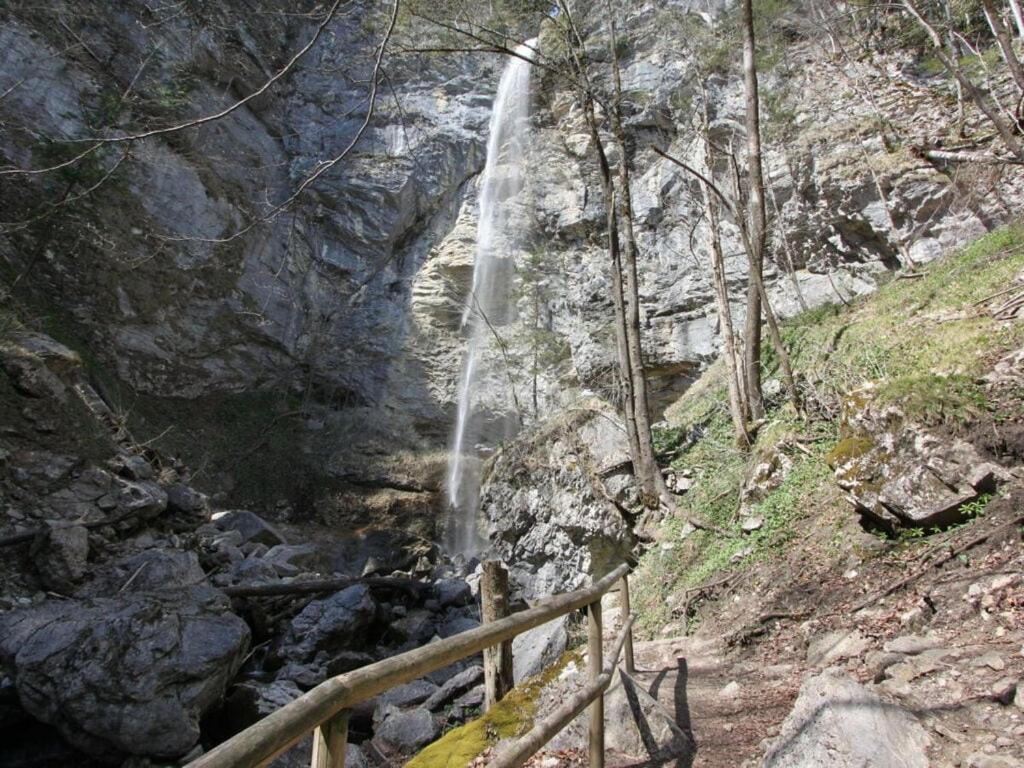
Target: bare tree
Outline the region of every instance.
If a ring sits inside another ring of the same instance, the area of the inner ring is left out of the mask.
[[[1014,49],[1012,39],[1000,13],[993,0],[981,0],[987,22],[1000,47],[1001,54],[1017,85],[1019,92],[1024,96],[1024,71]]]
[[[936,57],[946,70],[957,82],[996,129],[1008,150],[1019,160],[1024,162],[1024,147],[1020,142],[1013,126],[999,113],[999,109],[990,96],[973,83],[959,63],[949,55],[939,32],[914,0],[901,0],[902,4],[920,26],[929,38]]]
[[[700,180],[709,232],[709,239],[711,248],[713,280],[723,342],[730,410],[737,444],[745,448],[750,446],[752,441],[747,425],[749,410],[741,384],[740,363],[738,354],[726,279],[719,218],[719,202],[712,190],[710,181]],[[701,130],[704,148],[704,171],[709,180],[714,177],[715,153],[710,136],[710,116],[706,89],[702,83],[703,107]]]

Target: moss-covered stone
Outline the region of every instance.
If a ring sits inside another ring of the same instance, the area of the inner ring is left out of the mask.
[[[512,738],[525,734],[533,726],[541,691],[555,679],[570,662],[580,663],[582,656],[579,650],[565,652],[558,662],[544,672],[516,686],[501,702],[480,717],[448,732],[443,737],[427,747],[405,764],[405,768],[462,768],[488,748],[503,739]]]

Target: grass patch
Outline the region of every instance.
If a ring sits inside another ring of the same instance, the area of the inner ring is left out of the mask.
[[[804,424],[781,407],[770,411],[749,456],[735,448],[728,409],[724,366],[719,361],[665,413],[668,426],[657,433],[658,449],[672,456],[672,467],[693,479],[692,487],[679,501],[683,513],[700,517],[737,535],[731,539],[689,529],[680,519],[663,523],[658,544],[642,557],[635,578],[638,633],[651,637],[676,618],[684,590],[710,582],[726,572],[783,554],[807,516],[819,514],[824,500],[836,498],[830,463],[841,464],[868,449],[855,438],[839,441],[837,421],[843,396],[872,380],[880,402],[897,405],[913,420],[955,428],[969,422],[988,407],[980,378],[1000,354],[1024,343],[1024,324],[993,321],[977,303],[1005,288],[1024,270],[1024,225],[996,230],[953,256],[922,268],[923,278],[894,279],[873,295],[854,301],[850,307],[824,306],[806,312],[784,325],[784,335],[808,402],[817,406],[814,418]],[[756,464],[782,450],[793,462],[780,485],[749,511],[764,519],[760,530],[741,536],[737,515],[744,478]],[[776,361],[766,345],[764,377],[775,376]],[[786,443],[798,433],[807,452],[787,449]],[[980,514],[988,500],[982,496],[966,515]]]

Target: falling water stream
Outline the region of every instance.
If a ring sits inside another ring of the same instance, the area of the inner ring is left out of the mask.
[[[450,453],[447,482],[449,511],[446,539],[453,551],[472,554],[479,550],[482,542],[476,523],[479,501],[480,467],[477,445],[482,441],[492,444],[509,436],[515,425],[516,419],[486,414],[478,405],[492,371],[485,353],[494,340],[500,326],[511,319],[510,285],[519,233],[512,200],[523,190],[524,178],[523,159],[527,138],[530,100],[530,62],[521,57],[530,57],[535,40],[531,40],[519,47],[502,74],[490,119],[486,161],[479,188],[479,213],[472,286],[463,314],[461,324],[467,342],[457,394],[457,415]]]

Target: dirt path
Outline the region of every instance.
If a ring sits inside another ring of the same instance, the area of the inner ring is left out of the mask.
[[[760,741],[774,733],[791,708],[798,686],[799,671],[789,665],[764,666],[726,660],[721,648],[712,642],[691,638],[676,638],[636,644],[636,679],[674,716],[679,727],[693,736],[697,749],[693,760],[673,761],[680,768],[736,768],[745,760],[760,754]]]

